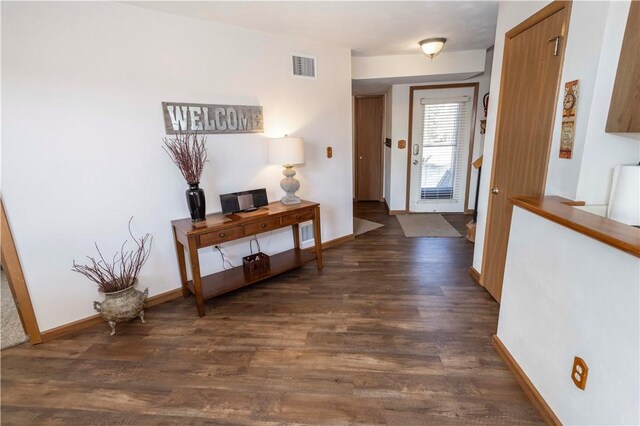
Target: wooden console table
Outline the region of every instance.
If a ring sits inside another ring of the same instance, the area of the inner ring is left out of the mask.
[[[280,202],[274,202],[254,212],[225,215],[221,213],[207,215],[206,220],[194,223],[189,218],[172,221],[177,258],[182,282],[183,295],[187,297],[191,292],[195,295],[198,314],[204,316],[204,301],[214,297],[288,271],[316,259],[318,271],[322,269],[320,214],[319,204],[303,200],[300,204],[285,205]],[[291,226],[293,233],[294,248],[270,257],[271,269],[270,274],[251,279],[245,277],[242,265],[237,267],[202,277],[200,271],[198,249],[282,228]],[[315,252],[300,249],[299,223],[313,220],[315,247]],[[193,280],[187,280],[185,248],[188,249]]]

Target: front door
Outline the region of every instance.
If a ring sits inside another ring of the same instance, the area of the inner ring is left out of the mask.
[[[464,87],[431,88],[413,91],[413,101],[410,161],[409,208],[410,212],[464,212],[467,187],[467,178],[472,135],[471,128],[475,89],[468,85]]]
[[[356,201],[371,200],[382,201],[382,191],[383,167],[382,163],[384,106],[384,95],[372,96],[355,97],[355,116],[356,162],[355,197]]]
[[[554,2],[506,34],[494,154],[482,270],[482,283],[496,300],[500,302],[512,211],[508,197],[514,195],[538,196],[543,194],[546,177],[564,46],[567,29],[570,3]]]

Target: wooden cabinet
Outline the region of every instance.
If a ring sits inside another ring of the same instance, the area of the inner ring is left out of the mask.
[[[230,215],[216,214],[207,215],[205,221],[193,223],[189,218],[172,221],[178,264],[182,282],[183,294],[186,298],[192,292],[195,296],[199,316],[204,316],[204,300],[211,298],[285,272],[316,259],[318,270],[322,269],[322,260],[319,204],[303,200],[300,204],[290,205],[274,202],[256,212]],[[237,267],[206,276],[201,276],[199,262],[198,249],[289,226],[292,228],[294,248],[270,257],[271,267],[269,273],[258,277],[249,277],[244,274],[242,266]],[[313,221],[314,229],[315,251],[301,250],[299,236],[299,225],[309,220]],[[193,280],[187,280],[187,264],[184,249],[188,251]]]
[[[640,1],[632,1],[631,3],[614,85],[606,127],[606,132],[617,133],[640,133]]]

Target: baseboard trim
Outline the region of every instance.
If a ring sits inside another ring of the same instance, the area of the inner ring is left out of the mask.
[[[521,368],[502,342],[497,335],[493,335],[492,340],[494,348],[503,360],[509,369],[514,375],[522,388],[544,420],[549,425],[563,425]]]
[[[355,234],[352,233],[332,240],[327,241],[322,243],[322,249],[323,251],[327,249],[331,248],[335,246],[355,239]],[[311,252],[315,251],[315,247],[314,245],[304,248],[306,250]]]
[[[102,323],[105,321],[98,315],[89,317],[66,324],[46,331],[41,333],[42,338],[42,342],[47,342]],[[145,303],[145,309],[154,306],[182,297],[182,288],[172,290],[150,297]],[[324,250],[355,239],[355,234],[350,234],[322,243],[322,249]],[[309,250],[314,250],[313,246],[306,249]]]
[[[355,234],[352,233],[329,241],[325,242],[322,243],[322,249],[325,250],[327,249],[346,242],[351,241],[355,239]]]
[[[173,300],[177,299],[183,295],[182,288],[171,290],[167,292],[162,293],[147,299],[145,304],[145,308],[148,308],[154,306]]]
[[[389,215],[406,215],[408,212],[405,210],[389,210]]]
[[[51,329],[41,333],[43,343],[86,329],[104,322],[104,321],[98,314],[93,316],[82,319]]]
[[[43,343],[44,342],[50,341],[93,326],[103,323],[104,321],[98,314],[93,316],[89,317],[66,324],[46,331],[41,333]],[[176,299],[182,296],[182,288],[168,291],[148,298],[145,303],[145,308],[147,308],[172,300]]]
[[[473,266],[469,268],[469,274],[478,284],[482,285],[481,280],[481,275]]]

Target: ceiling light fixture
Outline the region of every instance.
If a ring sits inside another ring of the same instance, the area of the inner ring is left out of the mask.
[[[441,51],[446,41],[446,38],[438,37],[440,38],[430,38],[422,40],[418,43],[421,47],[424,53],[432,59]]]

